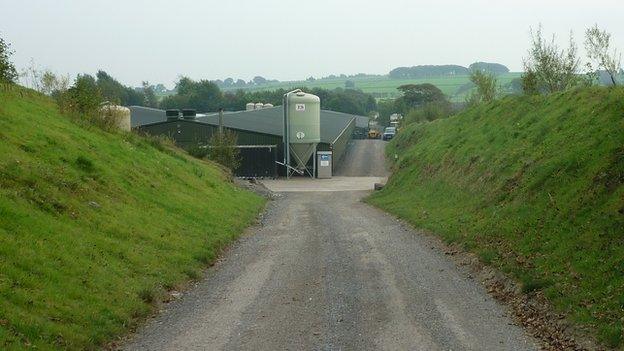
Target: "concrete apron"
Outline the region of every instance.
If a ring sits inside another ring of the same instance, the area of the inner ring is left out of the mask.
[[[385,184],[388,177],[342,177],[338,176],[328,179],[315,179],[303,177],[297,177],[289,179],[262,180],[261,183],[273,192],[325,192],[348,191],[355,191],[374,190],[374,183],[380,183]]]

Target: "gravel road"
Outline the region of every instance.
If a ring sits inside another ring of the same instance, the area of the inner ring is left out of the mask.
[[[486,293],[484,288],[433,246],[432,239],[405,226],[392,217],[360,201],[369,192],[361,191],[334,192],[289,192],[271,202],[260,225],[252,229],[238,241],[192,290],[170,304],[122,347],[127,350],[536,350],[535,343],[507,315],[505,309]],[[378,145],[378,140],[366,145]]]
[[[389,174],[385,165],[384,149],[387,142],[379,139],[366,139],[362,140],[352,140],[343,158],[334,173],[335,176],[372,176],[387,177]]]

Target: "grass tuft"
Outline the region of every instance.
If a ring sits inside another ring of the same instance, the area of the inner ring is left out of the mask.
[[[95,171],[95,167],[93,161],[92,161],[86,157],[81,155],[76,158],[75,163],[78,168],[83,171],[89,173],[91,173]]]
[[[139,298],[143,301],[148,304],[153,304],[156,300],[157,294],[155,289],[151,287],[146,287],[141,289],[138,293]]]

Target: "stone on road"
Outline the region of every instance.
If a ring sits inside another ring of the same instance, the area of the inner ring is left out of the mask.
[[[485,289],[439,250],[433,249],[433,239],[406,226],[392,217],[362,202],[369,191],[305,191],[285,193],[269,205],[262,224],[252,229],[227,251],[222,259],[206,273],[206,277],[181,298],[165,306],[165,310],[142,328],[123,348],[129,350],[536,350],[535,342],[507,316],[506,309],[488,295]],[[359,176],[372,175],[352,172]]]

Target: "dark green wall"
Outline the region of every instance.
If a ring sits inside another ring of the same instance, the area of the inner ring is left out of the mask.
[[[178,146],[186,149],[194,146],[207,144],[214,133],[218,133],[218,127],[209,124],[196,122],[191,120],[176,120],[141,126],[136,129],[154,135],[164,135],[173,139]],[[282,137],[273,135],[232,129],[237,135],[239,145],[280,145],[282,142]]]
[[[206,145],[209,141],[213,134],[218,133],[218,127],[216,126],[191,120],[176,120],[144,125],[136,128],[137,130],[143,132],[153,135],[164,135],[169,137],[174,140],[179,147],[186,149],[200,145]],[[234,129],[230,129],[237,133],[238,145],[278,145],[277,156],[277,160],[283,160],[283,141],[281,136]],[[355,127],[355,119],[353,119],[344,131],[333,144],[325,143],[318,143],[317,151],[333,151],[333,169],[340,162],[346,150],[347,145],[352,138]]]

